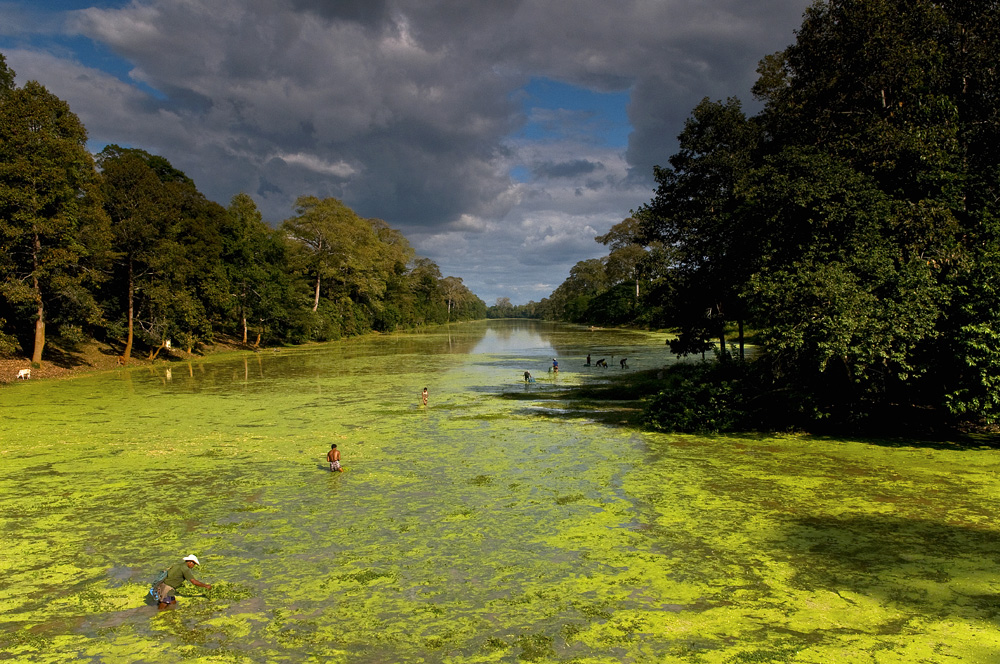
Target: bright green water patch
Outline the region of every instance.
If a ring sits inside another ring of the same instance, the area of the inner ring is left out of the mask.
[[[0,390],[0,660],[40,662],[954,662],[992,662],[1000,649],[1000,610],[997,452],[788,437],[767,439],[652,435],[603,424],[545,396],[621,370],[611,359],[627,353],[632,369],[651,369],[668,361],[661,336],[496,322],[201,362],[123,371],[60,382],[19,384]],[[148,584],[156,572],[190,552],[202,558],[195,577],[214,584],[210,591],[183,585],[178,608],[159,612],[145,600]],[[333,441],[342,449],[347,473],[329,474],[323,457]],[[582,366],[587,351],[612,365],[607,371]],[[422,387],[430,388],[429,407],[418,405]],[[547,372],[552,356],[561,359],[559,375]],[[534,385],[520,379],[525,369],[537,376]]]

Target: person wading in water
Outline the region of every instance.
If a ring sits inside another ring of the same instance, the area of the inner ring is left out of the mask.
[[[164,609],[177,601],[173,594],[175,589],[182,585],[185,580],[190,581],[193,585],[207,589],[211,589],[213,585],[204,583],[194,578],[191,571],[193,567],[200,564],[198,557],[192,554],[185,557],[182,562],[173,565],[166,570],[162,579],[154,587],[154,596],[157,600],[159,609]]]

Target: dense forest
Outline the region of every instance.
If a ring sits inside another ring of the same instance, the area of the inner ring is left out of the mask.
[[[299,197],[293,216],[274,229],[264,222],[252,198],[243,192],[234,196],[228,208],[205,199],[192,180],[162,157],[141,150],[109,145],[95,157],[86,149],[87,131],[65,102],[34,80],[16,88],[13,73],[0,53],[0,356],[24,353],[37,365],[45,359],[45,346],[51,341],[68,348],[87,339],[99,339],[120,348],[124,364],[138,351],[151,358],[168,345],[190,351],[224,336],[251,345],[322,341],[373,331],[389,332],[429,324],[485,318],[487,306],[456,277],[443,277],[436,263],[416,256],[406,237],[379,219],[364,219],[335,198]]]
[[[455,277],[443,277],[434,262],[416,256],[403,234],[377,219],[363,219],[338,200],[302,196],[291,217],[275,229],[265,223],[250,196],[238,193],[226,208],[205,199],[192,181],[162,157],[110,144],[96,157],[86,150],[86,130],[67,105],[33,80],[19,88],[0,54],[0,354],[25,353],[42,363],[47,341],[70,345],[91,337],[117,345],[125,362],[137,351],[152,357],[169,342],[189,350],[225,335],[249,345],[301,342],[485,317],[539,317],[595,325],[632,325],[674,330],[669,350],[679,356],[716,355],[718,362],[682,365],[671,371],[648,413],[651,426],[676,430],[854,426],[921,411],[979,425],[1000,423],[1000,74],[996,66],[1000,29],[1000,2],[948,0],[820,0],[808,9],[792,46],[761,59],[753,92],[761,110],[749,116],[737,98],[698,103],[684,125],[677,152],[655,169],[655,194],[597,240],[608,249],[606,256],[579,262],[549,298],[515,307],[504,297],[489,309]]]
[[[704,100],[694,108],[679,138],[679,151],[655,170],[656,194],[598,240],[610,249],[606,257],[579,262],[565,281],[544,301],[506,309],[508,314],[603,325],[628,324],[677,330],[669,348],[680,356],[714,351],[724,361],[675,369],[671,387],[658,397],[649,415],[654,426],[683,430],[869,424],[905,409],[908,417],[924,410],[957,421],[987,424],[1000,422],[1000,173],[1000,2],[955,0],[825,0],[810,7],[791,47],[762,59],[753,93],[763,109],[748,118],[738,99]],[[753,340],[754,353],[746,353],[746,338]]]

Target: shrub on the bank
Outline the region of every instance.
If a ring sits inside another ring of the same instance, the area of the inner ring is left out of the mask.
[[[745,385],[745,380],[717,363],[700,362],[695,364],[678,364],[669,369],[666,376],[666,386],[652,400],[647,407],[645,416],[647,422],[652,428],[663,431],[695,433],[719,432],[739,430],[747,417],[743,408]]]
[[[805,394],[786,389],[776,389],[768,375],[752,362],[728,358],[726,362],[706,361],[673,365],[666,371],[664,388],[647,404],[644,418],[648,426],[656,430],[685,433],[709,433],[785,429],[807,427],[826,416]]]
[[[0,356],[12,355],[20,350],[20,346],[15,335],[5,334],[2,330],[5,320],[0,317]]]

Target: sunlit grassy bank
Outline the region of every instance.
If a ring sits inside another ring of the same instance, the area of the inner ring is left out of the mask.
[[[662,339],[635,333],[577,331],[528,323],[455,326],[431,334],[369,339],[178,366],[116,372],[51,383],[18,384],[1,390],[0,499],[0,660],[124,662],[989,662],[1000,649],[1000,584],[994,579],[1000,556],[998,455],[997,451],[807,438],[707,438],[642,434],[602,414],[532,397],[606,376],[583,366],[583,358],[628,354],[630,367],[642,370],[667,362]],[[210,592],[184,585],[178,609],[159,612],[145,601],[148,583],[158,570],[190,552],[202,558],[195,576],[216,585]],[[347,473],[329,474],[322,459],[332,441],[343,450]],[[558,377],[546,372],[552,356],[561,358]],[[431,391],[428,408],[418,406],[423,386]],[[520,380],[524,369],[538,377],[532,385]]]

